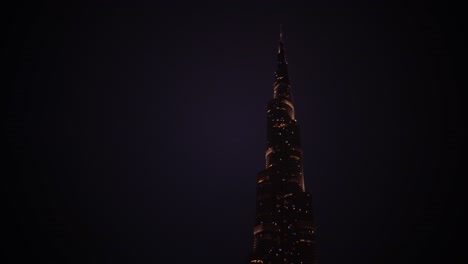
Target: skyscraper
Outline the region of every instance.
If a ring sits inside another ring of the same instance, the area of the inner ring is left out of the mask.
[[[299,124],[295,117],[295,111],[292,96],[290,90],[290,84],[286,59],[283,42],[282,31],[279,40],[278,58],[274,84],[274,94],[267,107],[267,149],[265,154],[266,168],[258,173],[257,178],[256,213],[254,232],[253,252],[249,259],[249,263],[270,264],[310,264],[315,263],[315,229],[313,216],[311,195],[305,189],[303,170],[303,157],[300,140],[300,129]]]

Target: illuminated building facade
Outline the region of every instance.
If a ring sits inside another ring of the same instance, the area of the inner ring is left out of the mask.
[[[280,33],[277,68],[275,76],[273,99],[269,101],[267,111],[267,149],[265,154],[266,168],[258,173],[257,178],[256,213],[256,219],[253,233],[254,237],[253,252],[249,258],[249,263],[268,264],[315,264],[315,229],[313,216],[311,195],[305,189],[303,170],[303,157],[300,140],[300,128],[295,116],[295,111],[291,94],[287,65],[282,37],[282,33]]]

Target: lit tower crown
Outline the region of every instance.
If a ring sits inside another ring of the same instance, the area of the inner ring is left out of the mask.
[[[253,252],[249,259],[249,263],[272,264],[315,264],[315,229],[313,217],[311,196],[305,189],[303,170],[303,157],[300,140],[300,129],[299,124],[295,118],[295,111],[290,90],[290,84],[286,59],[283,42],[283,34],[281,30],[279,43],[277,67],[275,74],[274,95],[267,105],[267,149],[265,155],[265,169],[259,172],[257,177],[256,214],[254,230],[254,241]]]

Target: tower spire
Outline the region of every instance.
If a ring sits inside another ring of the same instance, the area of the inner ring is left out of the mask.
[[[287,64],[286,58],[283,41],[283,28],[281,23],[280,26],[279,44],[277,58],[277,68],[275,72],[275,83],[279,84],[280,83],[284,84],[289,85],[288,67]]]
[[[285,52],[284,53],[283,40],[283,35],[282,24],[280,24],[279,44],[278,53],[278,64],[280,61],[286,63]],[[281,58],[280,56],[281,54]]]
[[[283,34],[282,29],[282,24],[280,24],[280,42],[282,42],[282,38]]]

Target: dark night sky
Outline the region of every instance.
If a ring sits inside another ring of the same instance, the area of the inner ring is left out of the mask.
[[[1,129],[7,132],[2,192],[6,194],[2,238],[8,244],[1,249],[8,262],[125,264],[130,263],[243,263],[251,250],[254,219],[256,173],[263,168],[266,139],[266,103],[272,97],[279,24],[284,24],[286,50],[297,114],[302,130],[306,183],[313,196],[317,230],[318,257],[321,264],[358,263],[463,263],[463,245],[454,242],[462,235],[461,215],[464,208],[459,179],[462,167],[462,92],[459,75],[458,54],[463,46],[460,7],[448,3],[381,1],[240,1],[198,2],[79,1],[66,5],[60,1],[16,2],[16,6],[6,10],[2,56],[8,67],[2,105],[6,113]]]

